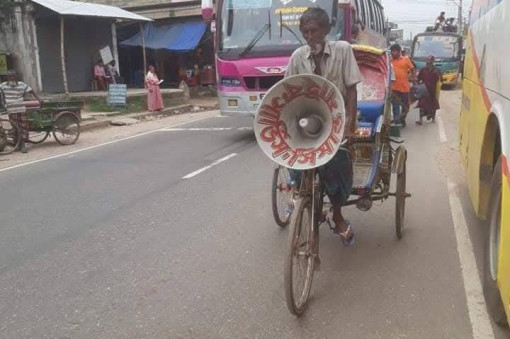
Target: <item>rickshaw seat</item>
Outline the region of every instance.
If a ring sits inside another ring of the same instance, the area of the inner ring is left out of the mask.
[[[376,127],[383,114],[384,108],[384,101],[359,101],[358,104],[358,109],[361,113],[361,115],[358,119],[358,128],[363,129],[370,129],[370,136],[374,136],[376,131]]]
[[[385,101],[359,101],[358,104],[358,108],[361,112],[361,121],[364,122],[375,124],[377,120],[384,113],[384,109]]]

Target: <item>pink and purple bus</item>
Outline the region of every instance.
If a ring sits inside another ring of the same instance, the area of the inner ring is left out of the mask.
[[[202,13],[205,21],[214,21],[216,29],[215,39],[217,80],[221,114],[226,116],[237,115],[254,115],[266,91],[283,78],[291,54],[304,43],[299,30],[299,18],[308,7],[319,6],[327,11],[331,19],[332,29],[328,39],[333,40],[343,40],[383,48],[387,46],[386,25],[383,8],[377,0],[217,0],[214,9],[213,0],[202,0]]]

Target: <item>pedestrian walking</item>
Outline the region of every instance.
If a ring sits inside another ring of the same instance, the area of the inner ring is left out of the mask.
[[[164,107],[163,101],[160,89],[160,84],[164,81],[159,79],[155,72],[155,67],[150,64],[149,69],[148,74],[147,74],[145,83],[148,90],[148,99],[147,97],[148,109],[150,111],[161,111]]]
[[[417,78],[419,82],[424,84],[427,89],[427,94],[420,97],[417,107],[420,109],[419,114],[419,120],[415,122],[418,125],[422,125],[424,116],[433,123],[435,122],[436,110],[440,108],[438,99],[440,90],[441,72],[434,64],[435,59],[433,55],[426,58],[426,65],[419,73]]]
[[[10,120],[14,122],[18,127],[21,134],[21,141],[18,150],[24,153],[28,153],[25,144],[28,140],[29,131],[28,126],[28,122],[26,112],[26,107],[24,103],[24,96],[27,94],[31,94],[35,99],[39,101],[41,105],[43,104],[42,100],[37,95],[28,85],[21,81],[18,81],[16,72],[12,70],[7,72],[7,81],[0,84],[0,89],[3,91],[5,98],[7,112]]]
[[[406,124],[405,120],[409,110],[409,93],[410,91],[409,74],[411,74],[411,79],[414,79],[414,65],[407,56],[402,56],[401,53],[402,49],[400,45],[395,44],[390,47],[392,58],[392,64],[394,71],[395,79],[392,83],[392,101],[393,121],[398,124],[401,123],[404,128]]]

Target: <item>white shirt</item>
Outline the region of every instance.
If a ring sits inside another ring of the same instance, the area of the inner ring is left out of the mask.
[[[327,41],[325,47],[323,56],[320,67],[322,76],[335,84],[345,98],[346,94],[347,88],[357,84],[363,80],[362,76],[352,50],[352,48],[349,43],[342,41]],[[292,55],[286,72],[285,77],[300,74],[315,74],[316,66],[309,46],[302,46],[295,51]]]

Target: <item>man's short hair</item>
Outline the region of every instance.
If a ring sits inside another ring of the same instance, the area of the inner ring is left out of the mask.
[[[326,11],[323,9],[319,7],[309,7],[302,15],[300,18],[300,28],[305,24],[309,22],[314,21],[318,23],[319,27],[324,28],[329,28],[330,26],[330,19]]]
[[[390,49],[392,52],[395,51],[401,52],[402,50],[401,46],[399,44],[395,44],[391,46]]]

